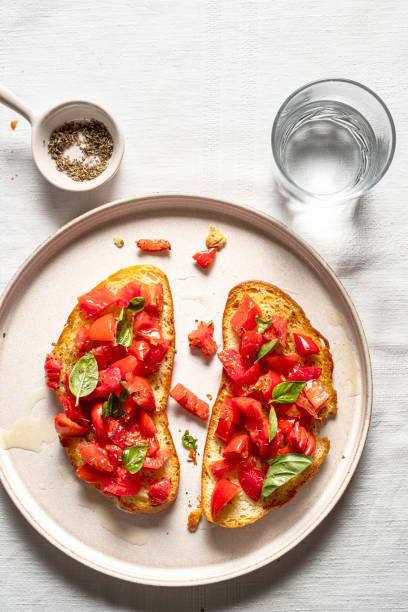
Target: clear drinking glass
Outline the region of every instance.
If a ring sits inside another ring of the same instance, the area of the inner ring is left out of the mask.
[[[343,201],[356,198],[371,189],[383,176],[391,163],[395,148],[395,127],[391,116],[383,101],[371,90],[356,82],[343,79],[328,79],[311,83],[295,91],[281,106],[274,121],[272,133],[272,149],[280,185],[286,192],[302,201]]]

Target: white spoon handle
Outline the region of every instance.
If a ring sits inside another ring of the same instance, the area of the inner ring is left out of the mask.
[[[0,102],[14,110],[20,114],[25,118],[31,123],[32,123],[34,116],[33,111],[18,97],[10,90],[0,84]]]

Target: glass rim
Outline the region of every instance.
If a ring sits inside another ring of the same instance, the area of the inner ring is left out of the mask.
[[[277,112],[273,123],[271,135],[271,146],[274,160],[277,167],[286,180],[297,190],[306,196],[318,200],[329,200],[334,198],[330,196],[320,196],[303,188],[291,179],[279,162],[274,143],[278,121],[284,109],[295,96],[312,86],[324,83],[345,83],[364,90],[372,96],[380,105],[383,108],[388,119],[391,130],[391,146],[387,161],[382,170],[370,184],[348,197],[346,195],[342,200],[355,199],[367,192],[377,184],[381,180],[388,170],[390,166],[394,156],[396,145],[396,134],[395,125],[391,114],[387,106],[380,96],[367,86],[354,80],[343,78],[326,78],[312,81],[296,89],[286,98],[280,106]]]

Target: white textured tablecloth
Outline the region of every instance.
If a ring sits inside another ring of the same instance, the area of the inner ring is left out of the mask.
[[[407,521],[407,338],[408,290],[407,267],[408,178],[407,161],[408,98],[407,94],[408,4],[402,0],[204,1],[181,0],[95,1],[3,0],[0,4],[0,80],[38,110],[67,98],[86,97],[111,109],[124,128],[127,148],[121,170],[109,187],[83,197],[57,191],[44,182],[31,161],[29,125],[21,118],[14,133],[9,124],[18,115],[0,107],[0,150],[1,288],[35,246],[51,232],[85,210],[118,197],[155,192],[194,193],[249,203],[287,222],[311,242],[334,267],[353,298],[365,327],[372,354],[375,390],[372,422],[365,451],[353,480],[337,507],[312,535],[281,560],[247,576],[213,586],[181,589],[157,589],[129,584],[99,574],[66,557],[40,537],[20,515],[0,488],[0,610],[155,610],[177,611],[366,610],[400,610],[408,608]],[[330,76],[346,77],[363,82],[384,98],[396,122],[398,146],[392,168],[376,189],[357,204],[316,212],[286,202],[274,190],[269,133],[278,105],[294,89],[309,81]]]

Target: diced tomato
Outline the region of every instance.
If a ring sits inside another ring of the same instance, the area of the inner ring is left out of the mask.
[[[91,349],[94,356],[96,360],[98,365],[98,369],[101,370],[105,369],[114,359],[114,350],[115,348],[112,343],[108,344],[103,344],[98,346]]]
[[[136,339],[133,343],[129,348],[129,352],[133,355],[140,361],[145,361],[151,351],[151,347],[149,343],[141,339]]]
[[[82,295],[78,297],[78,301],[83,318],[89,319],[103,312],[108,307],[116,302],[116,297],[107,287],[103,286]]]
[[[159,505],[163,504],[167,500],[171,490],[171,483],[168,478],[164,478],[152,484],[148,492],[148,495],[151,500],[152,505]]]
[[[257,448],[260,455],[264,455],[268,451],[269,437],[269,420],[265,417],[263,417],[252,421],[248,421],[245,423],[245,427],[249,433],[251,440]]]
[[[238,352],[234,349],[226,349],[218,353],[218,357],[223,365],[225,370],[227,374],[233,381],[237,381],[243,378],[246,370],[241,357]]]
[[[189,390],[183,385],[179,383],[174,387],[170,393],[170,396],[174,399],[184,408],[193,414],[206,421],[209,419],[209,405],[205,402],[197,397],[194,393]]]
[[[148,438],[148,446],[147,457],[153,457],[160,449],[160,445],[158,440],[156,436],[154,434],[153,436]]]
[[[287,381],[308,381],[313,379],[317,379],[321,376],[322,369],[318,367],[296,365],[286,378]]]
[[[141,239],[136,242],[138,248],[144,251],[151,252],[155,252],[159,251],[170,250],[171,246],[169,241],[165,239]]]
[[[198,325],[197,329],[192,331],[188,336],[190,348],[196,347],[200,348],[205,356],[210,356],[215,354],[218,348],[218,346],[215,341],[213,337],[214,331],[214,325],[212,322],[208,323],[200,322]]]
[[[260,367],[259,362],[257,362],[247,370],[244,373],[238,380],[231,383],[231,388],[233,393],[237,396],[242,396],[250,394],[250,387],[256,383],[259,378],[260,374]]]
[[[192,256],[193,258],[202,268],[207,269],[211,265],[214,260],[217,253],[218,248],[210,248],[212,249],[205,250],[198,252]]]
[[[127,417],[133,417],[139,408],[131,395],[128,400],[123,404],[123,408],[125,412]]]
[[[103,492],[118,496],[122,496],[137,495],[141,488],[142,482],[140,472],[133,474],[129,472],[126,468],[121,467],[117,467],[114,474],[108,477],[104,477],[102,481],[102,485],[101,489]]]
[[[319,419],[319,416],[314,407],[308,399],[303,389],[302,391],[299,395],[296,401],[296,406],[303,409],[304,410],[315,418]]]
[[[116,467],[119,463],[121,456],[123,452],[123,448],[114,444],[110,444],[108,443],[105,447],[108,453],[109,458],[111,463]]]
[[[80,404],[77,408],[75,405],[75,397],[69,397],[59,394],[58,397],[64,409],[66,416],[73,421],[84,427],[89,428],[89,424],[88,420],[83,413]]]
[[[276,338],[279,338],[279,343],[284,347],[286,346],[287,338],[287,329],[288,319],[286,315],[281,316],[273,315],[273,321],[271,327],[264,333],[264,337],[267,342]]]
[[[213,491],[212,498],[212,503],[211,507],[212,511],[212,516],[214,517],[234,498],[241,492],[241,487],[238,485],[226,479],[222,478],[216,483]]]
[[[155,411],[156,406],[154,393],[147,379],[143,377],[126,374],[126,387],[135,403],[142,409],[151,414]]]
[[[319,347],[316,344],[311,338],[305,335],[301,334],[292,334],[295,342],[296,349],[301,356],[320,353]]]
[[[270,369],[268,372],[259,378],[255,385],[250,388],[250,391],[255,391],[260,393],[265,401],[268,402],[272,399],[272,394],[274,387],[282,382],[282,378],[280,374],[277,373]]]
[[[125,438],[126,432],[124,427],[122,423],[118,419],[111,417],[105,418],[105,425],[106,435],[109,440],[114,444],[123,448],[125,447]]]
[[[236,469],[238,464],[236,460],[225,459],[221,459],[210,464],[210,469],[213,474],[216,478],[221,478],[225,475],[231,473]]]
[[[169,349],[171,344],[171,340],[165,339],[159,341],[156,345],[152,347],[148,356],[144,363],[145,369],[145,375],[147,376],[158,371],[161,365],[163,359]]]
[[[325,406],[330,396],[328,392],[324,389],[320,382],[312,380],[308,382],[307,381],[304,391],[308,399],[316,410],[318,411]]]
[[[287,436],[291,430],[295,422],[295,418],[289,419],[283,419],[279,418],[278,421],[278,430],[282,432],[283,434]]]
[[[243,490],[252,500],[257,501],[259,500],[265,476],[264,472],[258,469],[250,469],[246,470],[238,471],[238,479],[241,486]]]
[[[121,373],[119,367],[110,367],[106,369],[99,371],[99,380],[97,386],[92,395],[93,397],[97,398],[101,398],[109,396],[109,394],[118,390],[121,388]]]
[[[121,375],[122,379],[125,379],[128,374],[132,375],[138,370],[142,370],[140,363],[137,358],[132,355],[129,355],[121,359],[112,363],[111,366],[113,369],[114,367],[119,368]]]
[[[286,375],[297,364],[299,360],[299,354],[287,354],[281,355],[277,354],[275,355],[271,355],[264,358],[265,364],[269,366],[271,369],[280,374]]]
[[[239,409],[242,414],[249,420],[253,420],[262,419],[264,416],[261,403],[258,401],[250,397],[236,397],[232,399],[232,404]]]
[[[95,437],[98,442],[103,443],[106,441],[106,433],[104,420],[102,415],[103,413],[103,406],[102,402],[98,402],[94,404],[91,410],[91,420],[95,430]]]
[[[264,343],[264,338],[262,334],[255,330],[244,330],[241,335],[240,348],[240,353],[243,359],[247,361],[252,362],[256,359],[257,353],[260,347]]]
[[[310,456],[312,455],[315,449],[315,441],[314,437],[312,433],[302,426],[301,426],[297,420],[288,435],[287,438],[289,445],[303,453]]]
[[[60,435],[67,436],[78,436],[83,435],[87,430],[88,432],[88,427],[84,427],[73,421],[64,413],[60,413],[55,416],[54,420],[56,432]]]
[[[62,369],[63,363],[61,359],[51,354],[47,354],[45,361],[44,368],[46,372],[47,383],[46,383],[49,388],[55,390],[59,381],[61,369]]]
[[[166,449],[161,449],[155,453],[153,457],[146,456],[146,458],[143,467],[144,469],[159,470],[164,464],[170,456],[170,451]]]
[[[156,313],[161,313],[163,310],[163,288],[162,283],[149,284],[141,283],[141,296],[145,298],[145,309],[149,310]]]
[[[115,342],[116,324],[113,313],[107,313],[95,319],[91,324],[88,331],[89,339],[98,341],[107,342]]]
[[[295,403],[293,404],[274,404],[276,412],[279,417],[288,418],[295,418],[299,419],[305,416],[305,412],[302,408]]]
[[[241,303],[237,310],[231,319],[231,325],[236,332],[241,335],[246,330],[253,330],[256,326],[256,317],[262,317],[262,313],[257,303],[251,299],[249,295],[245,294]]]
[[[86,463],[84,465],[77,469],[75,473],[80,479],[88,483],[98,483],[102,481],[103,475],[101,471],[96,470]]]
[[[222,408],[221,408],[219,420],[214,435],[226,444],[230,441],[235,426],[240,423],[240,416],[238,408],[233,405],[231,396],[227,396],[224,401]]]
[[[84,443],[80,443],[77,447],[83,459],[92,467],[99,470],[107,472],[112,472],[114,468],[109,459],[107,451],[96,443],[94,442],[86,442]]]
[[[222,455],[227,459],[232,460],[246,459],[249,455],[249,447],[250,439],[248,435],[244,434],[233,437],[227,445]]]
[[[282,455],[296,452],[296,449],[289,445],[285,445],[287,446],[282,447],[278,450],[278,454],[280,454]]]
[[[88,332],[88,328],[82,324],[78,330],[74,340],[75,345],[79,351],[79,352],[84,353],[89,351],[90,347]]]
[[[141,296],[141,282],[133,280],[128,283],[124,286],[118,290],[116,298],[117,298],[117,306],[127,308],[131,299]]]
[[[144,310],[135,314],[133,325],[133,332],[135,336],[140,336],[152,344],[157,345],[162,340],[162,336],[160,326],[160,320],[159,315]]]
[[[144,410],[140,410],[138,423],[141,435],[148,438],[152,437],[156,434],[157,430],[150,416]]]

